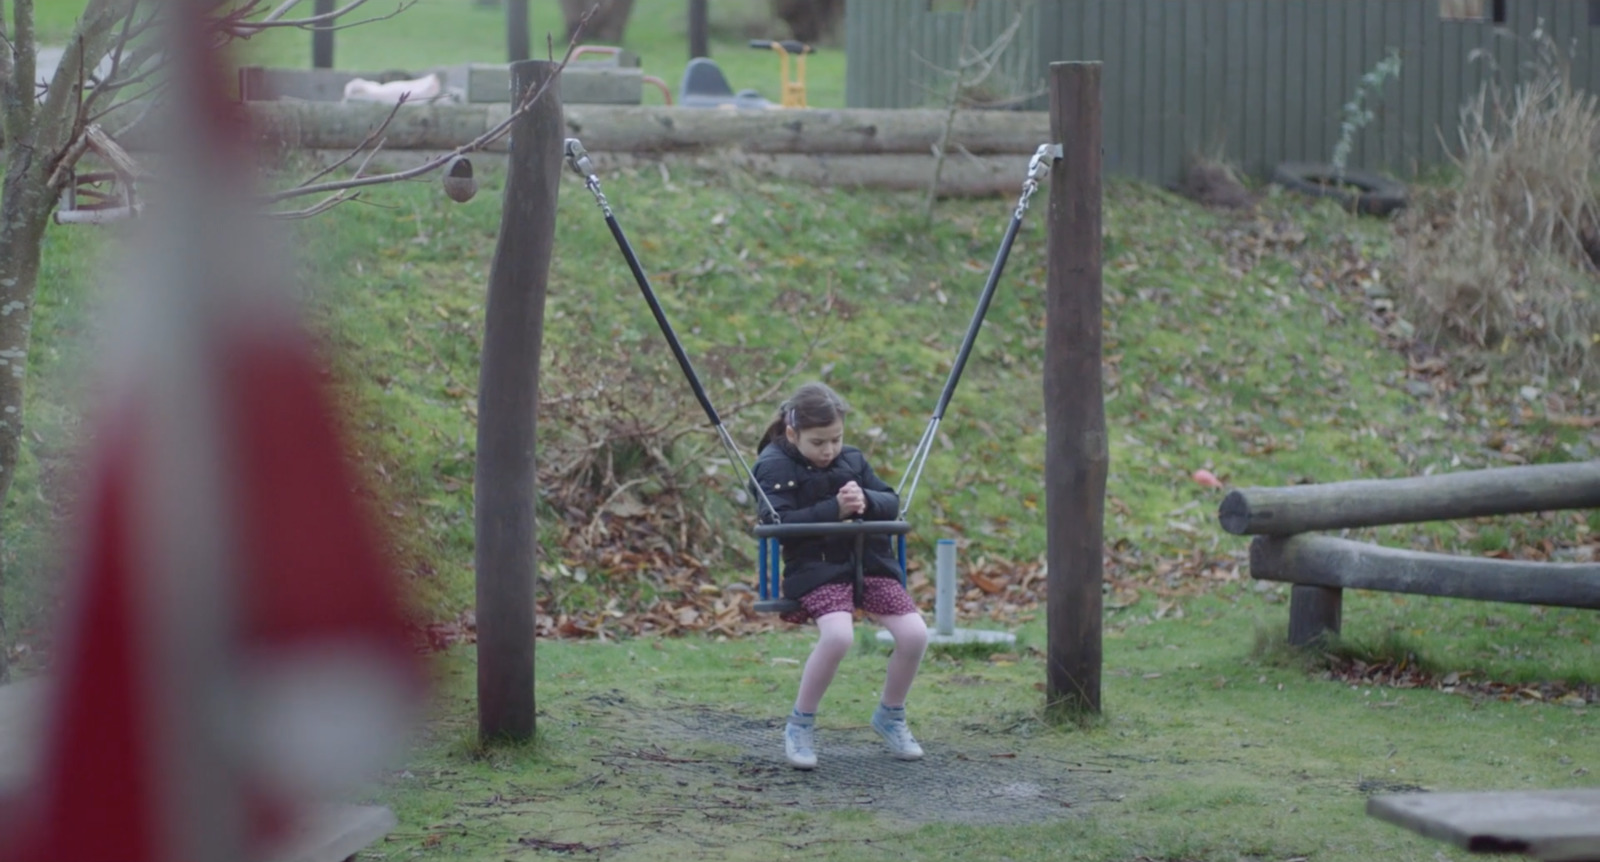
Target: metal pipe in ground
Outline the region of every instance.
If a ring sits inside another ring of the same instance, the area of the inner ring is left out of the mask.
[[[935,619],[929,642],[933,646],[974,643],[1000,645],[1015,644],[1016,636],[1010,632],[984,629],[959,629],[955,627],[954,608],[957,589],[956,562],[956,542],[952,539],[938,539],[935,548]],[[893,643],[893,638],[888,630],[880,630],[876,636],[879,643]]]
[[[936,545],[936,583],[935,632],[942,636],[951,636],[954,632],[954,609],[956,561],[956,548],[954,539],[938,539]]]

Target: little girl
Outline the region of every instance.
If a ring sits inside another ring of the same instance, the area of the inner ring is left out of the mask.
[[[807,383],[781,405],[779,415],[761,439],[753,474],[784,523],[836,522],[852,519],[884,521],[898,518],[898,493],[876,476],[860,450],[843,444],[843,420],[848,408],[839,395],[823,383]],[[853,642],[854,558],[856,539],[852,536],[789,538],[782,542],[783,570],[780,589],[783,597],[797,600],[803,609],[780,616],[786,621],[799,624],[815,619],[820,637],[805,665],[793,711],[784,730],[787,760],[797,769],[815,768],[814,724],[816,708]],[[896,644],[889,660],[881,701],[870,721],[895,757],[913,761],[924,754],[906,725],[904,704],[928,642],[926,624],[900,581],[900,567],[887,535],[868,535],[864,545],[864,609],[890,632]]]

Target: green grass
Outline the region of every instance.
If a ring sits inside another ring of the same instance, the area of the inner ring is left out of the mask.
[[[383,18],[335,33],[335,68],[376,73],[396,69],[418,71],[445,64],[505,62],[507,49],[503,7],[470,0],[420,0],[389,18],[399,4],[390,0],[373,0],[351,19]],[[781,99],[780,63],[775,53],[748,48],[750,38],[788,38],[786,25],[770,17],[765,0],[710,0],[710,52],[735,90],[754,89],[775,103]],[[643,73],[663,79],[675,99],[688,55],[686,3],[681,0],[637,0],[622,45],[640,55]],[[311,68],[310,33],[294,30],[263,33],[239,45],[239,63],[287,68]],[[812,107],[845,107],[843,44],[817,46],[817,52],[806,59],[807,102]],[[530,2],[530,35],[534,58],[560,58],[566,51],[565,28],[557,2]],[[65,41],[85,0],[52,0],[41,3],[37,19],[42,44]],[[653,86],[644,87],[643,104],[665,104],[664,95]],[[310,15],[311,4],[303,1],[300,15]]]
[[[1596,763],[1593,710],[1473,699],[1431,691],[1352,688],[1246,655],[1240,634],[1281,624],[1282,605],[1247,596],[1194,601],[1185,619],[1150,621],[1148,607],[1113,613],[1105,644],[1104,715],[1088,729],[1052,728],[1041,719],[1043,624],[1024,626],[1019,652],[980,659],[931,653],[911,697],[909,716],[930,758],[917,766],[955,783],[976,774],[1050,779],[1049,792],[1072,802],[1052,822],[1011,825],[912,822],[885,814],[913,801],[957,821],[960,807],[917,787],[875,786],[868,799],[829,799],[830,789],[858,795],[851,774],[879,755],[865,726],[883,670],[883,649],[859,650],[848,656],[819,713],[820,771],[800,779],[783,767],[777,726],[755,748],[695,731],[705,716],[762,723],[782,720],[811,640],[805,634],[774,634],[723,643],[697,638],[539,644],[540,742],[531,750],[477,751],[471,743],[473,658],[469,650],[440,657],[438,713],[422,746],[370,798],[395,807],[403,827],[386,851],[420,858],[541,859],[556,845],[618,859],[663,859],[712,847],[717,858],[876,859],[1284,859],[1303,855],[1325,860],[1467,858],[1362,813],[1366,795],[1420,787],[1432,790],[1587,786]],[[796,808],[793,800],[813,791],[822,803]]]
[[[1016,651],[932,651],[911,702],[932,766],[958,776],[999,764],[1046,772],[1074,806],[1052,822],[1008,827],[915,822],[879,813],[900,790],[883,787],[878,807],[848,800],[798,806],[776,743],[755,751],[683,732],[684,722],[703,713],[763,723],[785,712],[811,639],[801,630],[749,637],[539,642],[539,738],[526,746],[482,746],[476,739],[470,649],[440,655],[434,713],[417,748],[370,795],[398,811],[401,827],[379,850],[412,858],[529,859],[581,854],[625,859],[698,858],[1436,859],[1442,846],[1363,816],[1364,795],[1392,788],[1467,789],[1592,785],[1595,708],[1349,684],[1281,648],[1287,591],[1228,571],[1247,545],[1214,525],[1220,495],[1187,478],[1205,466],[1233,487],[1417,474],[1503,464],[1490,438],[1515,433],[1533,462],[1583,459],[1600,440],[1517,401],[1523,379],[1494,367],[1483,393],[1421,399],[1407,391],[1405,359],[1385,345],[1339,272],[1386,265],[1388,226],[1286,198],[1270,198],[1256,221],[1207,211],[1148,186],[1110,179],[1105,196],[1105,403],[1111,453],[1105,536],[1122,565],[1106,614],[1102,717],[1056,728],[1043,716],[1042,614],[1020,617]],[[944,201],[925,223],[919,194],[823,189],[671,165],[607,173],[604,188],[734,438],[749,448],[779,397],[760,397],[791,365],[830,381],[857,407],[846,432],[895,483],[936,399],[1012,207],[1001,199]],[[482,192],[465,206],[448,203],[431,182],[387,187],[298,228],[310,321],[331,347],[360,465],[399,548],[413,605],[426,617],[449,618],[472,605],[474,409],[487,277],[499,226],[501,171],[481,160]],[[1042,362],[1046,207],[1030,211],[918,492],[912,561],[924,565],[937,538],[958,538],[963,561],[1036,562],[1044,551]],[[719,470],[699,478],[689,502],[709,514],[731,551],[696,547],[722,583],[749,581],[747,513],[710,437],[588,193],[565,177],[545,323],[544,394],[565,393],[599,369],[618,372],[635,407],[688,430],[672,457]],[[85,360],[98,334],[93,269],[103,232],[51,227],[30,360],[29,436],[6,512],[0,555],[12,636],[31,644],[54,594]],[[1338,654],[1509,683],[1600,681],[1599,625],[1592,612],[1347,591]],[[368,69],[500,58],[498,17],[463,0],[427,0],[393,20],[340,34],[339,65]],[[1354,537],[1465,554],[1584,543],[1600,526],[1593,513],[1555,514],[1354,531]],[[824,744],[862,740],[884,653],[864,631],[824,704]],[[601,608],[611,595],[669,588],[592,571],[578,580],[542,509],[544,597],[556,608]],[[644,0],[629,35],[651,74],[682,68],[681,3]],[[776,77],[771,58],[743,48],[736,4],[712,4],[725,36],[714,49],[736,87]],[[842,104],[842,53],[814,60],[812,104]],[[254,43],[252,59],[304,66],[304,36]],[[541,415],[541,458],[574,429]],[[536,28],[555,28],[554,4],[535,4]],[[49,26],[64,34],[61,3],[48,5]],[[1199,578],[1195,559],[1220,563]]]

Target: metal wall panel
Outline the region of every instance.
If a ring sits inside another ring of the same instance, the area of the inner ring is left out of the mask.
[[[1047,80],[1049,62],[1060,60],[1102,60],[1106,170],[1164,183],[1176,181],[1191,154],[1222,155],[1254,175],[1266,175],[1278,161],[1327,160],[1340,136],[1343,105],[1354,96],[1358,81],[1394,48],[1401,52],[1403,72],[1368,103],[1378,118],[1356,135],[1350,165],[1408,175],[1447,160],[1447,148],[1456,149],[1460,108],[1492,73],[1508,84],[1538,55],[1528,38],[1540,26],[1565,49],[1574,50],[1573,83],[1591,91],[1600,86],[1600,28],[1590,24],[1589,4],[1562,0],[1509,0],[1506,23],[1440,20],[1438,0],[976,0],[970,45],[988,46],[1021,7],[1027,16],[1023,32],[1002,63],[1004,84],[1016,92],[1037,91]],[[938,70],[955,68],[960,53],[962,13],[930,11],[930,0],[851,0],[847,7],[847,103],[853,107],[913,107],[942,103],[948,78]],[[1041,93],[1026,104],[1040,110],[1049,103]]]

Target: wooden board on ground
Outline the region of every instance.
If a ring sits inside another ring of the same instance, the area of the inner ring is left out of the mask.
[[[1517,853],[1548,862],[1597,862],[1600,858],[1600,788],[1496,792],[1420,793],[1375,796],[1367,799],[1367,814],[1475,853]]]

